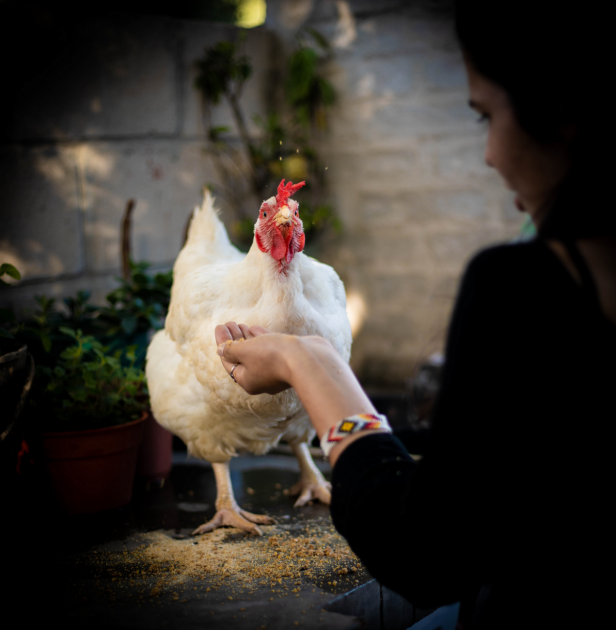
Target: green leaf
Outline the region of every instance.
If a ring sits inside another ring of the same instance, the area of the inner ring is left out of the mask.
[[[331,46],[329,42],[326,37],[321,34],[321,33],[314,29],[309,27],[305,29],[314,39],[317,44],[320,48],[326,52],[328,52],[331,50]]]
[[[97,351],[105,352],[106,350],[102,343],[95,338],[91,336],[83,338],[87,340],[88,340],[89,346],[96,351],[99,350]]]
[[[51,338],[45,333],[41,332],[40,335],[40,339],[44,349],[46,353],[49,353],[51,349],[52,345]]]
[[[81,389],[77,390],[73,390],[69,392],[69,394],[73,399],[78,401],[83,402],[86,400],[88,395],[85,389]]]
[[[287,96],[292,104],[296,104],[303,99],[307,98],[310,92],[313,83],[315,79],[316,69],[318,58],[316,52],[309,48],[301,48],[292,55],[290,61],[289,77],[287,83]]]
[[[335,100],[335,93],[334,89],[330,83],[323,78],[319,78],[317,82],[319,89],[322,103],[326,106],[330,106],[334,104]]]
[[[132,384],[127,384],[125,388],[126,393],[127,393],[134,396],[137,392],[137,387]]]
[[[137,318],[133,316],[129,316],[122,320],[122,327],[124,331],[127,335],[132,335],[135,331],[137,327],[138,322]]]
[[[94,373],[90,371],[88,372],[84,372],[83,376],[85,385],[88,389],[93,390],[97,389],[98,382]]]
[[[17,280],[21,280],[21,275],[19,271],[12,265],[8,263],[3,263],[0,267],[0,276],[5,275],[5,274]]]
[[[73,329],[66,327],[60,327],[60,331],[64,334],[69,336],[75,339],[77,338],[77,334],[76,333]]]
[[[0,327],[0,337],[9,339],[13,339],[14,337],[9,331],[2,327]]]
[[[167,290],[171,287],[173,279],[173,271],[171,270],[166,273],[157,273],[154,277],[155,283],[158,289]]]
[[[120,370],[121,368],[121,364],[118,358],[114,357],[107,357],[107,362],[111,368],[115,369],[116,370]]]
[[[148,276],[142,272],[138,272],[133,274],[132,278],[133,282],[139,286],[147,286],[148,282]]]
[[[62,351],[60,354],[60,358],[64,359],[68,361],[74,360],[79,358],[83,354],[79,346],[70,346]]]
[[[222,96],[232,94],[234,90],[234,83],[236,93],[250,76],[253,71],[248,57],[238,55],[238,46],[232,42],[226,41],[220,41],[211,48],[206,49],[204,57],[196,62],[197,74],[194,85],[201,91],[206,100],[214,104],[218,104]]]
[[[226,134],[231,132],[231,128],[227,126],[218,126],[209,128],[209,137],[212,142],[216,142],[219,141],[221,135]]]
[[[14,312],[10,309],[6,308],[0,308],[0,322],[7,323],[12,323],[16,321],[16,317]]]
[[[109,293],[106,297],[107,301],[114,305],[119,301],[121,300],[121,289],[115,289]]]

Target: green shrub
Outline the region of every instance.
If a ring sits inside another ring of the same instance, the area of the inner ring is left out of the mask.
[[[54,366],[38,365],[37,370],[37,386],[33,389],[29,401],[29,412],[36,415],[36,420],[44,431],[65,431],[91,429],[121,424],[138,419],[147,405],[144,370],[135,366],[135,347],[129,347],[125,352],[118,350],[112,352],[92,336],[86,335],[80,330],[63,327],[59,330],[69,339],[69,344],[60,354]],[[123,364],[124,358],[129,364]]]
[[[130,261],[130,275],[128,279],[118,278],[119,286],[106,296],[107,304],[99,309],[92,332],[113,350],[135,346],[136,365],[143,367],[151,333],[162,328],[169,304],[172,282],[172,271],[151,275],[146,272],[150,265],[146,262],[134,263]]]
[[[26,313],[20,322],[11,309],[0,309],[0,348],[3,352],[14,350],[26,343],[35,361],[36,374],[24,411],[28,422],[35,423],[44,431],[64,431],[97,428],[128,422],[138,418],[149,403],[144,371],[145,356],[151,333],[163,326],[169,303],[173,272],[151,275],[147,273],[149,263],[131,263],[128,280],[118,278],[119,286],[108,294],[106,306],[91,305],[89,291],[80,291],[73,297],[63,298],[65,309],[56,309],[56,299],[36,295],[36,308]],[[3,265],[2,272],[18,279],[18,271],[12,272]]]

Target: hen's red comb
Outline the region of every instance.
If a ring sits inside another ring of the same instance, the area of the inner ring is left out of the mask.
[[[290,196],[292,196],[298,190],[305,185],[305,181],[299,183],[294,185],[290,180],[285,186],[285,180],[283,179],[279,185],[277,190],[276,201],[278,206],[280,207],[284,205]]]

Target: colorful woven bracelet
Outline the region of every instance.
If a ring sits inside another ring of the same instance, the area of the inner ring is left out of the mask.
[[[327,458],[332,448],[339,442],[350,435],[359,431],[370,430],[381,430],[392,431],[386,416],[381,414],[359,414],[348,417],[342,420],[330,428],[322,437],[320,441],[320,446]]]

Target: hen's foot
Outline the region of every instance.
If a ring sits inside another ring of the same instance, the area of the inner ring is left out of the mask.
[[[318,500],[327,505],[331,503],[331,484],[323,479],[307,481],[300,480],[289,489],[289,495],[300,495],[293,507],[301,507],[313,500]]]
[[[238,508],[228,507],[220,508],[212,519],[192,532],[193,535],[198,535],[206,533],[223,526],[235,527],[244,531],[261,536],[263,531],[256,524],[268,525],[276,523],[271,517],[264,515],[256,515]]]
[[[290,444],[298,460],[300,471],[300,480],[289,490],[289,494],[294,495],[300,495],[295,504],[295,507],[300,507],[312,500],[318,499],[323,503],[329,505],[331,501],[331,484],[326,481],[312,459],[307,443],[304,442],[300,443]]]

